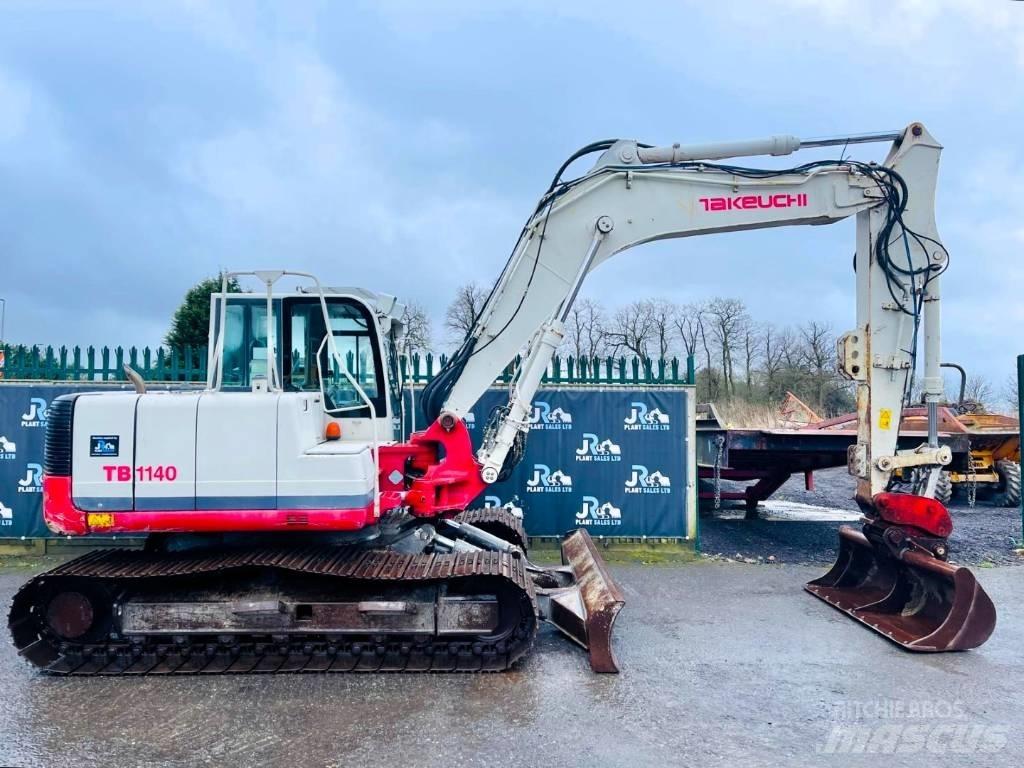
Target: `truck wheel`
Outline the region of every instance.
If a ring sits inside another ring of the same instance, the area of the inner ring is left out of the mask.
[[[944,470],[940,472],[935,491],[935,499],[948,506],[953,496],[953,485],[949,471]]]
[[[995,506],[1006,507],[1020,506],[1021,496],[1021,471],[1019,463],[1004,459],[996,462],[995,468],[1000,480],[995,492],[992,497],[992,501]]]

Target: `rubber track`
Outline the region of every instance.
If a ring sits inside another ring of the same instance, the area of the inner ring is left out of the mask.
[[[97,550],[30,579],[14,597],[8,623],[20,654],[46,672],[65,675],[169,674],[328,671],[499,671],[509,668],[530,649],[537,630],[538,607],[533,585],[520,558],[496,552],[445,554],[410,554],[353,547],[309,547],[305,548],[246,550],[210,555],[191,553],[151,553],[135,550]],[[272,569],[321,577],[367,581],[420,583],[484,577],[503,580],[520,592],[521,621],[508,637],[498,641],[429,638],[418,640],[405,635],[393,638],[378,634],[369,640],[310,634],[275,642],[267,633],[247,637],[237,632],[213,642],[173,642],[167,635],[80,645],[54,636],[35,621],[46,606],[32,606],[44,581],[93,579],[125,589],[140,581],[209,574],[211,584],[218,584],[226,573],[242,568]]]
[[[521,519],[517,517],[504,508],[490,507],[486,508],[464,511],[455,516],[454,521],[468,523],[514,544],[526,551],[528,547],[528,538]]]

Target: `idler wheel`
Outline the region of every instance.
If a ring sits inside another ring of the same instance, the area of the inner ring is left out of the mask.
[[[87,596],[79,592],[70,591],[57,594],[49,603],[46,610],[46,620],[49,627],[60,637],[72,640],[84,636],[93,625],[94,617],[93,605]]]

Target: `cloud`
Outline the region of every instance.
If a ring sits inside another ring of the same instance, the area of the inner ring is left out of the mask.
[[[943,326],[944,354],[947,359],[960,362],[1000,384],[1004,376],[1013,369],[1015,356],[1024,352],[1024,345],[1017,331],[1024,326],[1024,262],[1018,256],[1024,249],[1024,156],[1017,149],[982,147],[962,173],[944,176],[943,184],[948,189],[939,221],[940,232],[951,253],[950,267],[943,281]]]
[[[1024,15],[1011,3],[770,0],[748,3],[646,3],[629,7],[592,0],[333,4],[280,4],[260,13],[238,4],[192,1],[133,14],[114,6],[101,13],[53,14],[45,24],[0,27],[0,186],[0,278],[8,304],[8,330],[24,341],[155,343],[188,285],[220,268],[287,267],[317,272],[327,283],[356,284],[419,300],[438,318],[457,284],[493,280],[533,203],[562,159],[577,146],[611,134],[661,141],[741,138],[787,131],[808,135],[893,128],[919,118],[945,143],[937,223],[954,256],[945,290],[947,350],[1000,378],[1023,309],[1013,287],[1020,284],[1024,163],[1017,139],[1024,112],[1020,97]],[[747,299],[757,317],[792,324],[813,313],[842,330],[853,324],[852,226],[848,224],[651,244],[602,266],[584,289],[609,305],[657,293],[686,301],[721,294]],[[857,157],[881,159],[885,148],[863,146]]]
[[[31,121],[31,115],[33,104],[33,96],[30,88],[24,83],[13,79],[9,74],[0,72],[0,144],[10,144],[26,135],[28,127]]]
[[[341,77],[310,47],[291,46],[262,52],[251,63],[264,82],[267,101],[261,118],[179,146],[172,161],[173,172],[197,201],[190,207],[194,228],[217,240],[214,229],[249,232],[229,261],[233,268],[248,267],[254,258],[262,265],[298,266],[315,271],[329,284],[364,282],[366,287],[392,293],[404,291],[427,303],[439,317],[455,284],[476,276],[481,254],[488,251],[496,238],[514,230],[512,211],[523,207],[453,175],[443,160],[473,145],[474,137],[465,129],[433,116],[408,124],[388,119],[354,97]],[[424,157],[439,162],[435,167],[424,167]]]
[[[30,158],[31,162],[48,167],[65,160],[67,149],[60,122],[59,113],[46,94],[29,80],[0,67],[0,168],[13,166],[25,162]]]

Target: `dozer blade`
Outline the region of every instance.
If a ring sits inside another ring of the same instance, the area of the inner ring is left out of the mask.
[[[613,580],[590,535],[584,529],[578,529],[567,536],[561,544],[563,567],[562,572],[572,577],[569,586],[538,590],[538,596],[542,598],[546,620],[588,651],[590,665],[594,672],[617,673],[619,669],[612,650],[611,636],[615,620],[624,603],[622,592]]]
[[[837,561],[826,575],[805,585],[806,590],[908,650],[920,652],[936,652],[971,649],[982,645],[995,629],[996,615],[993,603],[969,570],[916,551],[905,551],[899,559],[886,550],[874,547],[865,534],[843,525],[840,529],[840,547]]]

